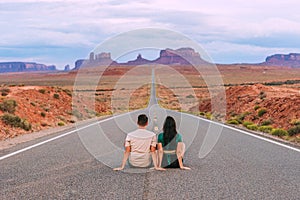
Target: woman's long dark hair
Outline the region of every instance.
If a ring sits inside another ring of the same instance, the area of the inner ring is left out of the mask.
[[[164,123],[163,130],[163,134],[164,146],[168,145],[170,143],[172,144],[169,145],[173,146],[174,145],[170,145],[176,143],[176,139],[175,137],[177,133],[176,127],[176,123],[173,117],[169,116],[168,115]]]

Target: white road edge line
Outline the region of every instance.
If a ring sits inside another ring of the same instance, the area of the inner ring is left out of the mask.
[[[76,132],[89,127],[92,126],[96,125],[114,118],[122,116],[127,114],[129,113],[124,113],[119,115],[110,117],[93,123],[83,127],[77,128],[76,129],[58,136],[54,137],[36,144],[32,145],[22,149],[16,151],[8,154],[1,157],[0,156],[0,161],[10,157],[26,151],[31,149],[42,145],[58,139]]]
[[[96,122],[83,127],[77,128],[74,130],[55,137],[49,139],[44,141],[27,147],[11,153],[0,157],[0,161],[5,159],[23,152],[39,146],[45,144],[63,137],[69,135],[78,131],[101,123],[112,119],[116,117],[119,117],[130,113],[126,113],[119,115],[110,117],[103,120],[99,121]],[[199,117],[191,114],[185,113],[181,113],[187,115],[188,115],[201,120],[204,121],[216,124],[235,131],[240,132],[249,136],[255,137],[255,138],[263,140],[289,149],[292,150],[296,151],[300,153],[300,149],[295,148],[276,141],[266,138],[247,132],[221,123],[202,118]],[[141,110],[136,110],[139,111]]]
[[[255,138],[263,140],[267,142],[275,144],[289,149],[292,150],[296,151],[300,153],[300,149],[284,144],[280,142],[278,142],[274,140],[269,139],[246,131],[235,128],[222,123],[213,121],[206,119],[190,114],[186,113],[181,113],[184,114],[189,115],[193,117],[197,118],[204,121],[219,125],[232,130],[245,134],[249,136],[255,137]]]

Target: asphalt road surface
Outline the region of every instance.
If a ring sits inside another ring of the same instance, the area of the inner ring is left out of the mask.
[[[0,199],[152,199],[300,199],[300,150],[290,147],[220,124],[186,114],[163,109],[158,106],[155,94],[155,87],[152,87],[149,108],[117,116],[89,124],[32,141],[18,145],[12,148],[0,151]],[[132,169],[127,166],[124,171],[116,172],[111,169],[121,164],[123,145],[126,133],[136,128],[135,121],[139,113],[144,113],[151,117],[148,128],[158,133],[167,114],[173,116],[176,120],[179,132],[183,135],[183,139],[188,148],[184,159],[185,165],[191,167],[191,170],[169,169],[163,172],[146,169]],[[201,156],[207,134],[215,134],[216,142],[212,142],[205,150],[212,148],[205,157]],[[220,131],[220,135],[216,133]]]

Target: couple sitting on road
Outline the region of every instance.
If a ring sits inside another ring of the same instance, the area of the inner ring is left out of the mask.
[[[178,133],[177,133],[175,120],[169,116],[165,120],[163,128],[163,133],[160,133],[156,139],[156,134],[150,131],[146,130],[148,123],[148,117],[143,114],[138,116],[138,120],[137,123],[139,128],[136,130],[128,134],[125,140],[125,150],[123,159],[121,167],[113,169],[116,170],[123,170],[129,157],[129,166],[134,167],[150,167],[152,163],[151,162],[151,157],[153,162],[154,168],[157,170],[166,170],[163,168],[170,168],[191,169],[184,166],[183,163],[183,157],[185,149],[185,145],[182,141],[182,136]]]

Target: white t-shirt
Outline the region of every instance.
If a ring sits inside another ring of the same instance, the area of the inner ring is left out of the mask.
[[[125,147],[131,146],[131,151],[129,159],[130,164],[136,167],[148,167],[151,163],[150,145],[151,146],[156,147],[157,142],[155,133],[152,132],[145,129],[138,129],[134,131],[129,133],[128,134],[125,140]]]

